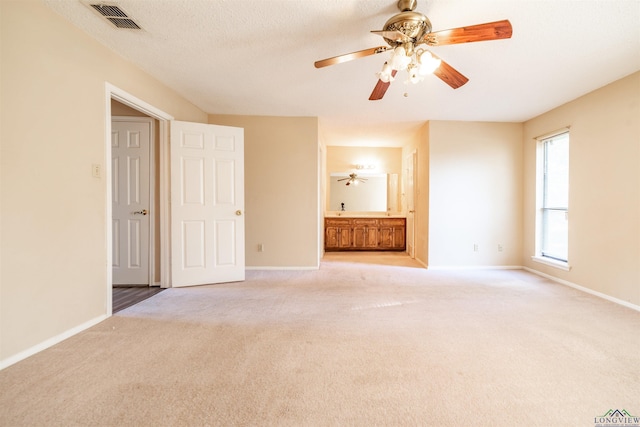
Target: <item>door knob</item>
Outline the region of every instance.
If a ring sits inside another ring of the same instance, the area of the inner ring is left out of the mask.
[[[145,209],[144,209],[140,211],[136,211],[132,213],[135,215],[139,215],[137,214],[146,215],[148,214],[148,211]]]
[[[241,210],[238,210],[234,213],[238,216],[241,216],[242,215],[242,211]]]

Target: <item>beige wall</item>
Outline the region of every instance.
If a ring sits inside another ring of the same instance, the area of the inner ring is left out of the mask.
[[[523,125],[518,123],[502,123],[430,121],[429,132],[429,267],[454,266],[521,266],[522,242],[522,135]],[[474,244],[479,250],[474,251]]]
[[[319,266],[320,200],[320,161],[317,118],[305,117],[275,117],[253,116],[209,115],[209,123],[244,128],[245,149],[246,267],[307,267],[314,268]],[[264,244],[264,252],[258,252],[258,244]]]
[[[525,266],[590,289],[636,305],[640,304],[640,71],[528,121],[524,125],[524,195],[524,241],[523,262]],[[535,181],[536,143],[534,138],[570,125],[569,198],[569,263],[572,269],[567,272],[531,261],[535,248]]]
[[[106,215],[107,188],[105,178],[94,178],[91,173],[92,164],[106,165],[105,152],[106,109],[105,82],[109,82],[180,120],[207,122],[206,114],[151,77],[69,24],[38,1],[0,1],[1,60],[0,79],[1,124],[0,206],[0,364],[38,345],[106,315],[107,294]]]

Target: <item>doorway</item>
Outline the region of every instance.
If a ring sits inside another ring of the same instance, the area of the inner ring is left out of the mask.
[[[112,314],[151,297],[161,290],[157,282],[156,267],[159,253],[154,245],[158,222],[156,197],[157,193],[156,179],[158,143],[157,134],[157,120],[133,108],[111,99],[111,166],[112,220]]]
[[[146,283],[142,285],[147,288],[151,285],[163,288],[168,287],[168,267],[166,246],[168,239],[168,231],[167,216],[168,207],[167,198],[162,196],[168,193],[166,182],[168,174],[167,158],[168,140],[168,126],[173,117],[120,89],[107,83],[106,88],[106,114],[105,157],[109,160],[105,166],[105,177],[107,189],[106,235],[107,246],[106,251],[107,261],[106,282],[107,286],[106,313],[109,317],[113,312],[113,302],[114,276],[113,272],[114,256],[113,208],[112,204],[114,189],[114,178],[113,167],[111,163],[112,153],[112,119],[116,116],[125,116],[143,118],[152,122],[154,136],[151,141],[150,166],[149,175],[152,183],[150,187],[150,202],[148,212],[150,227],[147,252],[149,256],[148,269]]]
[[[160,254],[150,257],[150,262],[157,266],[151,276],[157,279],[154,283],[162,288],[244,280],[244,270],[244,129],[231,127],[187,122],[176,122],[174,118],[124,91],[106,83],[106,118],[105,149],[106,159],[112,159],[111,132],[112,102],[116,101],[142,113],[155,120],[157,124],[157,169],[153,194],[157,193],[155,208],[156,213],[150,246]],[[112,211],[113,175],[111,162],[107,161],[105,169],[106,193],[106,273],[107,295],[106,314],[111,315],[113,311],[113,237]],[[201,273],[196,280],[181,281],[179,272],[187,270]],[[174,194],[178,202],[171,204],[169,195]],[[169,126],[171,122],[171,138],[175,143],[169,145]],[[203,249],[202,243],[210,245],[211,249]],[[196,152],[205,152],[204,156],[195,156]],[[175,168],[170,175],[171,164]],[[199,206],[205,209],[193,209]]]

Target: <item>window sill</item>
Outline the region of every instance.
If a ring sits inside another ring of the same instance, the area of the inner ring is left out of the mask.
[[[570,271],[571,269],[570,265],[566,262],[555,260],[548,258],[540,256],[532,256],[531,259],[535,262],[541,263],[546,265],[566,271]]]

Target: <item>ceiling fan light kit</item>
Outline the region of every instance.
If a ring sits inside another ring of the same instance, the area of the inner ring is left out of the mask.
[[[382,82],[392,82],[394,78],[392,74],[393,70],[398,71],[402,71],[407,70],[409,76],[405,83],[417,83],[423,80],[425,75],[432,74],[440,66],[442,61],[436,57],[423,46],[427,45],[421,45],[416,48],[410,43],[406,43],[394,49],[388,62],[384,63],[382,70],[376,74]]]
[[[436,46],[511,38],[512,28],[509,21],[505,20],[435,32],[432,32],[431,22],[424,14],[414,11],[417,5],[417,0],[399,0],[397,4],[400,12],[389,19],[381,30],[371,32],[383,37],[389,46],[381,46],[321,60],[314,63],[315,67],[320,68],[392,50],[391,56],[383,65],[382,70],[377,73],[378,81],[369,99],[378,100],[383,97],[398,71],[407,71],[408,77],[405,83],[417,83],[423,80],[426,75],[433,74],[454,89],[463,86],[469,79],[427,49],[430,46]]]

